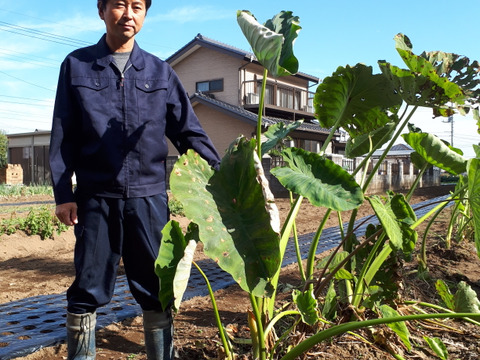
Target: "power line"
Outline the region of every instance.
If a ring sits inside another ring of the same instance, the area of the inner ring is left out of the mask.
[[[92,45],[90,44],[92,43],[67,37],[30,28],[8,23],[0,20],[0,30],[6,31],[31,38],[31,37],[43,40],[60,44],[75,47]]]
[[[23,57],[29,59],[34,59],[38,60],[39,59],[44,60],[45,63],[51,62],[49,63],[57,65],[61,63],[58,59],[54,59],[46,57],[43,57],[36,55],[33,58],[30,53],[21,52],[10,49],[0,48],[0,52],[4,53],[5,54],[14,56],[16,56],[11,54],[19,54],[18,57]]]
[[[56,69],[60,68],[58,64],[54,65],[46,62],[40,61],[31,57],[13,55],[0,49],[0,54],[6,54],[2,56],[1,55],[0,60],[11,60],[16,61],[20,60],[23,63],[27,63],[38,66],[51,68]]]
[[[35,121],[42,122],[51,120],[53,116],[49,116],[46,114],[41,114],[32,112],[32,113],[21,112],[11,111],[2,111],[0,108],[0,121],[4,119],[10,119],[23,121],[21,120],[25,119],[31,121],[32,117],[36,119],[37,120],[32,120]],[[13,118],[10,116],[14,116]]]
[[[37,99],[25,97],[21,97],[8,95],[4,95],[0,94],[0,97],[4,97],[18,99],[34,101],[42,102],[49,101],[51,100],[41,99]]]
[[[0,11],[6,12],[14,14],[33,19],[39,20],[52,24],[62,24],[59,22],[52,22],[52,19],[42,18],[15,11],[4,9],[0,9]],[[87,31],[92,33],[96,32],[91,30],[85,29],[81,27],[69,25],[70,27],[83,31]]]
[[[55,92],[55,90],[41,86],[42,85],[35,84],[25,80],[19,78],[7,73],[3,71],[0,71],[0,73],[4,74],[5,75],[13,78],[17,80],[28,84],[46,90],[53,92]]]
[[[40,120],[30,119],[20,119],[13,117],[0,117],[0,123],[4,120],[13,120],[22,122],[26,122],[36,124],[45,124],[49,123],[51,126],[51,119]],[[9,123],[8,126],[10,126],[13,124]]]
[[[0,100],[0,103],[13,104],[23,105],[36,106],[49,107],[53,107],[53,105],[43,104],[37,104],[25,102],[7,101]]]

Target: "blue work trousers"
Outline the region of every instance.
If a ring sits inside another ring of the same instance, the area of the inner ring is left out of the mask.
[[[166,193],[155,196],[123,199],[79,196],[77,200],[78,210],[78,222],[75,226],[76,241],[74,259],[76,274],[75,280],[67,292],[68,312],[80,314],[94,311],[99,307],[109,303],[113,295],[118,266],[122,257],[128,283],[132,294],[143,310],[162,310],[158,297],[159,287],[159,281],[154,271],[154,263],[157,257],[161,238],[161,231],[168,220],[169,214]]]

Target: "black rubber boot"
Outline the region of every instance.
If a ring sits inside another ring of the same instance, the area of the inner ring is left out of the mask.
[[[67,330],[67,334],[68,360],[95,360],[96,351],[95,346],[95,337],[96,313],[75,314],[71,313],[67,313],[67,322],[66,326]]]
[[[158,311],[143,311],[144,330],[146,351],[148,360],[173,360],[173,323],[171,310],[170,309],[164,312]]]

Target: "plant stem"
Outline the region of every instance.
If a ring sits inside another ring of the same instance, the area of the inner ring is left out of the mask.
[[[266,345],[264,333],[264,325],[262,319],[262,315],[259,310],[258,303],[259,299],[255,297],[251,294],[249,294],[252,307],[256,322],[257,327],[258,343],[258,352],[260,360],[266,360]],[[254,351],[255,353],[255,348]]]
[[[257,129],[257,136],[256,134],[257,142],[257,153],[260,160],[262,159],[261,141],[262,127],[262,122],[264,110],[265,96],[266,87],[268,74],[268,69],[264,68],[262,84],[262,87],[260,95],[259,108],[258,112]]]
[[[300,248],[298,238],[298,234],[296,226],[296,222],[295,219],[292,225],[292,228],[296,253],[300,276],[303,282],[307,281],[306,280],[306,277],[303,265]],[[292,192],[289,192],[290,196],[290,201],[292,207],[294,204],[293,196]]]
[[[319,226],[310,246],[307,261],[307,267],[306,278],[309,279],[312,277],[314,269],[316,251],[319,243],[320,238],[327,220],[331,213],[332,209],[328,209],[325,214],[321,223]]]
[[[378,169],[388,154],[388,153],[395,143],[400,136],[404,129],[407,125],[413,115],[418,108],[416,105],[410,112],[406,118],[397,130],[395,134],[392,138],[375,165],[371,173],[368,177],[363,186],[363,191],[365,192],[370,184]]]
[[[276,315],[269,323],[265,329],[265,333],[264,336],[265,336],[264,340],[266,343],[267,338],[266,338],[276,323],[282,318],[289,315],[300,315],[300,312],[296,310],[292,310],[288,311],[284,311]]]
[[[414,305],[419,305],[448,313],[455,313],[455,312],[449,309],[434,304],[422,302],[412,301],[404,301],[405,304]],[[475,325],[480,326],[480,322],[479,322],[467,317],[467,318],[463,319]]]
[[[279,360],[294,360],[301,356],[302,354],[317,344],[323,341],[346,332],[378,325],[404,321],[418,320],[440,318],[459,318],[480,317],[480,314],[470,313],[439,313],[435,314],[421,314],[401,316],[368,320],[359,322],[351,322],[335,326],[315,334],[301,342]]]
[[[407,202],[410,202],[410,200],[412,196],[424,174],[426,170],[429,165],[430,164],[426,163],[424,165],[417,175],[417,176],[414,181],[414,182],[405,197],[405,198]]]
[[[231,345],[229,340],[228,340],[223,327],[220,317],[217,304],[215,299],[213,290],[207,277],[205,273],[201,269],[195,261],[192,261],[194,265],[203,277],[206,283],[211,300],[215,319],[222,343],[224,347],[225,351],[226,358],[229,360],[233,360],[232,351]]]
[[[351,303],[356,308],[359,306],[362,299],[365,288],[368,288],[371,280],[372,279],[391,252],[392,251],[389,245],[384,242],[386,232],[383,232],[375,243],[373,247],[363,265],[362,269],[358,278],[355,282],[356,283],[355,290]],[[381,252],[377,253],[382,245],[384,246]]]
[[[291,208],[283,226],[281,231],[280,246],[280,261],[283,261],[290,234],[292,230],[295,219],[300,209],[303,200],[303,196],[299,196],[296,200],[294,204]],[[278,283],[281,270],[281,267],[279,267],[278,271],[273,277],[271,282],[274,289],[272,296],[268,301],[268,314],[273,317],[275,303],[276,293]]]

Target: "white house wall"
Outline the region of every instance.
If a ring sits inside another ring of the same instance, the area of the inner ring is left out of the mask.
[[[8,136],[9,148],[19,147],[42,146],[49,146],[50,142],[50,132],[41,133],[37,133],[33,132],[34,133],[17,134]]]

